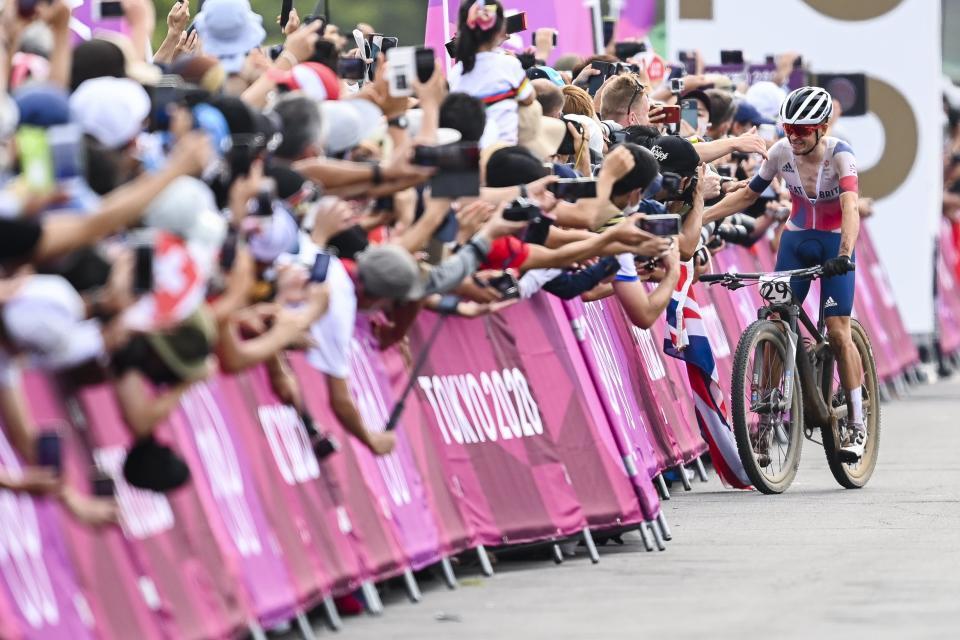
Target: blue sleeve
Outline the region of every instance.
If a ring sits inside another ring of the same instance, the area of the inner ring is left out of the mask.
[[[666,213],[666,207],[664,204],[652,199],[644,199],[640,201],[638,212],[648,215],[657,215]]]
[[[616,273],[619,265],[615,257],[604,257],[596,264],[578,271],[566,271],[546,284],[543,289],[549,293],[565,300],[573,299],[581,294],[594,288],[604,279]]]
[[[758,194],[763,193],[771,184],[772,180],[766,180],[758,173],[750,182],[748,186],[753,191]]]

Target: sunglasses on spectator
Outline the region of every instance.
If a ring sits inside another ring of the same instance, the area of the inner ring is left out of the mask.
[[[644,90],[644,86],[639,81],[635,80],[635,89],[633,94],[628,104],[626,112],[627,114],[631,113],[633,103],[634,103],[637,98]]]
[[[817,131],[820,125],[783,124],[783,128],[786,134],[790,136],[805,137]]]

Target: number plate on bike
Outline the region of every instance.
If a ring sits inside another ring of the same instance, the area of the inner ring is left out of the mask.
[[[775,304],[788,304],[792,302],[793,298],[790,286],[790,277],[774,274],[765,275],[760,278],[759,292],[761,297],[768,302]]]

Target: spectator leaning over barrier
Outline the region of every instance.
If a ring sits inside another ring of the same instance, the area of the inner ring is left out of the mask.
[[[617,255],[620,267],[614,280],[612,290],[631,322],[637,327],[648,328],[654,324],[666,308],[679,277],[679,265],[678,244],[676,238],[659,238],[647,235],[648,242],[652,240],[651,246],[640,253],[626,252]],[[618,180],[613,186],[611,201],[626,215],[637,210],[641,205],[644,193],[657,175],[658,163],[655,155],[648,150],[632,143],[625,143],[617,147],[627,150],[634,157],[634,166],[630,172]],[[654,290],[649,293],[640,279],[636,264],[639,259],[645,264],[654,261],[660,261],[665,269],[665,275]],[[641,213],[627,219],[632,225]]]

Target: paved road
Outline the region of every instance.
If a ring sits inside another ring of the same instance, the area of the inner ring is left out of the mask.
[[[424,600],[411,605],[399,590],[386,595],[385,615],[349,620],[341,637],[353,639],[480,640],[507,638],[591,639],[618,634],[657,639],[759,637],[782,638],[960,638],[960,380],[915,389],[908,398],[885,405],[879,466],[868,488],[858,491],[843,491],[831,478],[820,447],[807,442],[797,481],[785,496],[772,497],[724,490],[715,476],[686,495],[675,484],[674,497],[664,505],[675,538],[664,553],[645,553],[638,538],[631,538],[625,547],[601,549],[601,563],[593,567],[583,552],[558,567],[548,560],[499,562],[496,577],[487,579],[468,569],[460,570],[461,588],[450,592],[438,584],[424,585]],[[438,613],[460,621],[437,621]]]

